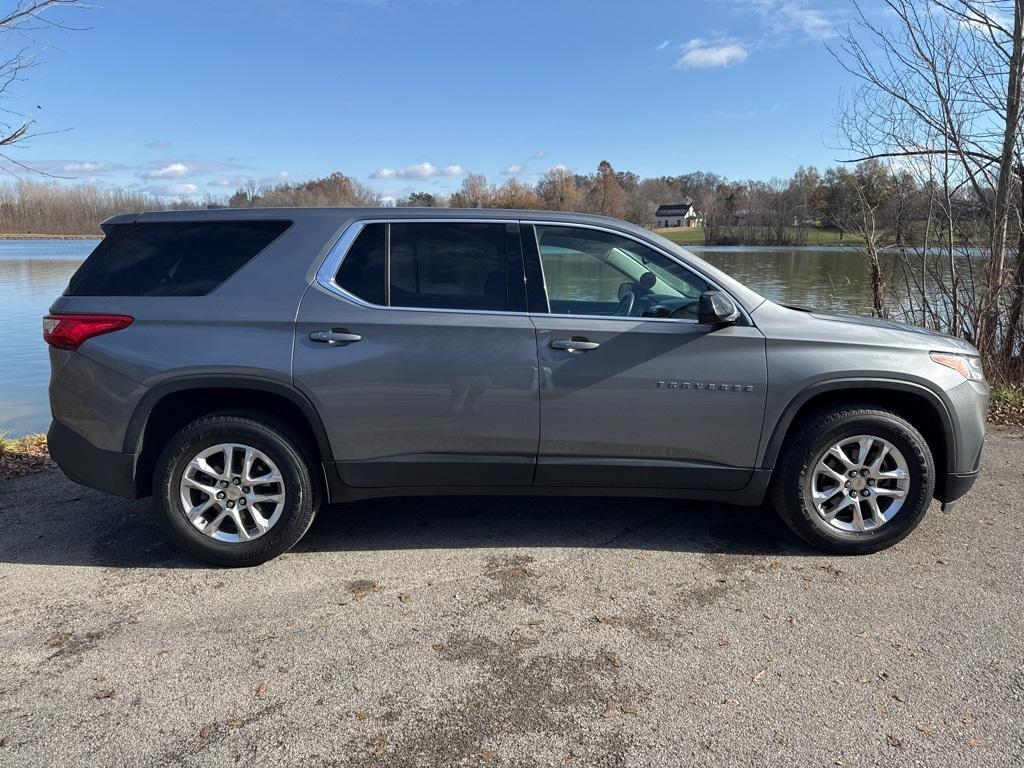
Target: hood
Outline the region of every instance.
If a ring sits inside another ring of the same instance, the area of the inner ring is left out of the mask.
[[[859,327],[871,334],[871,340],[877,343],[884,343],[888,334],[894,334],[892,339],[894,343],[905,343],[915,347],[927,347],[936,351],[946,351],[964,354],[978,355],[977,350],[967,341],[947,334],[902,322],[844,312],[836,312],[824,311],[813,308],[790,305],[774,305],[780,309],[799,313],[822,324],[819,329],[826,331],[831,324],[837,324],[842,328],[835,328],[836,336],[847,336]],[[758,307],[758,315],[764,307]],[[765,302],[766,306],[772,302]]]

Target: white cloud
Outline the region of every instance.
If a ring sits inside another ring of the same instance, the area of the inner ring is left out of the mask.
[[[142,178],[149,179],[180,178],[190,173],[189,167],[179,161],[162,166],[143,171],[138,175]]]
[[[772,36],[784,38],[790,36],[796,31],[814,40],[826,39],[835,35],[835,22],[832,13],[812,5],[806,0],[740,0],[741,7],[753,7],[762,18],[763,24]]]
[[[166,149],[171,146],[171,142],[166,140],[156,140],[148,142],[144,145],[146,149],[159,150]]]
[[[231,189],[236,189],[254,182],[251,177],[243,176],[233,176],[229,177],[218,177],[208,182],[208,186],[216,188]]]
[[[77,176],[77,174],[87,174],[91,176],[107,174],[128,169],[126,165],[119,163],[107,161],[67,160],[23,160],[24,166],[55,176]]]
[[[655,47],[655,51],[662,51],[668,46],[670,41],[666,39],[659,44]]]
[[[785,105],[781,102],[777,102],[766,108],[753,108],[745,110],[716,110],[714,114],[717,118],[727,120],[746,120],[773,115],[779,113]]]
[[[991,8],[987,9],[972,7],[968,9],[958,8],[961,13],[957,15],[947,9],[946,13],[955,21],[974,32],[987,35],[997,32],[1000,28],[1009,30],[1013,28],[1013,20],[997,8]]]
[[[198,185],[191,183],[180,183],[147,187],[143,190],[152,195],[160,197],[175,197],[195,195],[199,190]]]
[[[73,173],[105,173],[113,171],[119,168],[117,164],[106,162],[81,161],[83,162],[71,162],[64,165],[62,169],[66,172]]]
[[[517,175],[522,173],[525,169],[523,165],[518,163],[514,163],[507,166],[502,173],[502,175],[511,176]]]
[[[408,166],[399,171],[398,175],[403,178],[429,178],[438,175],[438,170],[435,166],[428,162],[425,162]]]
[[[377,179],[430,179],[440,176],[453,177],[465,175],[465,170],[461,165],[455,164],[439,168],[428,161],[408,166],[399,169],[395,169],[388,167],[383,167],[370,174],[370,178]]]
[[[567,166],[563,164],[556,164],[548,169],[548,173],[555,172],[571,172],[571,169]]]
[[[728,39],[712,42],[699,38],[688,41],[682,48],[683,54],[677,61],[673,68],[680,69],[715,68],[728,67],[742,63],[749,57],[749,51],[738,40]]]

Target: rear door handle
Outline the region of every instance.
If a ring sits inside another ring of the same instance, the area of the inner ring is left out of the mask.
[[[326,331],[317,331],[310,333],[309,337],[311,341],[325,343],[333,345],[346,344],[357,342],[363,338],[360,335],[351,333],[343,329]]]
[[[564,350],[573,353],[583,352],[596,349],[601,345],[597,342],[593,342],[581,337],[575,337],[568,340],[552,340],[549,345],[553,349]]]

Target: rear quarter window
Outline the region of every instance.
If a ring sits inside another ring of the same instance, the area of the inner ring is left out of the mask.
[[[292,225],[287,220],[242,220],[214,222],[169,222],[120,224],[111,226],[105,237],[72,277],[65,292],[66,296],[201,296],[210,293],[252,259]]]

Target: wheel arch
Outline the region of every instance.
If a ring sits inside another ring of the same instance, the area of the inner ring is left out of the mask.
[[[958,440],[950,407],[938,393],[926,386],[908,381],[884,379],[873,380],[855,379],[841,379],[820,382],[802,392],[791,400],[778,420],[766,445],[760,466],[774,470],[781,450],[802,419],[819,409],[854,403],[872,405],[891,410],[906,419],[921,432],[933,455],[936,468],[936,496],[941,498],[946,474],[954,470]]]
[[[186,377],[159,384],[148,391],[134,409],[125,434],[123,451],[135,455],[134,481],[139,496],[150,495],[153,470],[163,445],[179,429],[190,421],[208,413],[232,408],[252,410],[267,414],[293,428],[315,454],[321,465],[319,473],[323,473],[323,462],[331,458],[330,444],[322,420],[307,397],[290,385],[264,378],[232,375],[200,375]]]

